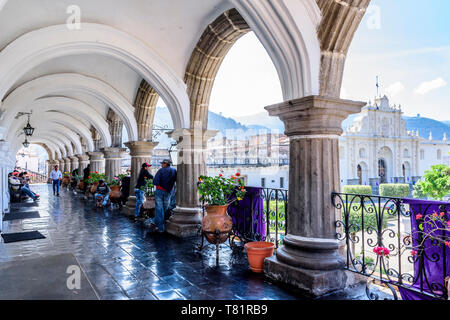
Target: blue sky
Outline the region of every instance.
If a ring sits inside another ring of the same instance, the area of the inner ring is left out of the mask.
[[[450,0],[372,0],[371,5],[355,36],[349,51],[344,75],[342,97],[364,101],[373,100],[376,93],[376,75],[380,77],[380,92],[389,96],[393,103],[401,104],[405,115],[411,116],[416,114],[441,120],[450,120],[450,21],[448,17],[450,10]],[[221,112],[226,116],[249,115],[264,111],[263,106],[282,101],[281,91],[277,74],[269,57],[255,36],[251,33],[239,40],[226,57],[218,74],[212,94],[210,107],[212,111]]]

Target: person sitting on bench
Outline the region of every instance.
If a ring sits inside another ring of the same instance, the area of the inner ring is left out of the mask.
[[[39,195],[37,195],[33,192],[27,186],[27,184],[22,183],[22,181],[19,177],[18,178],[19,174],[16,170],[11,176],[9,179],[9,182],[13,191],[17,191],[20,190],[22,194],[28,196],[34,200],[32,201],[36,201],[39,200]],[[23,177],[23,174],[20,176]]]
[[[95,198],[98,204],[98,198],[103,197],[103,200],[102,205],[104,208],[107,204],[109,199],[109,195],[111,191],[110,187],[106,184],[104,180],[100,180],[96,191]]]

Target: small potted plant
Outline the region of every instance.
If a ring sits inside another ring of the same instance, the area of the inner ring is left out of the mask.
[[[201,176],[197,179],[199,180],[198,189],[200,195],[200,199],[205,205],[206,214],[202,222],[202,226],[206,239],[211,243],[222,243],[226,241],[232,228],[232,219],[227,213],[228,206],[233,202],[242,200],[245,195],[246,191],[243,184],[243,179],[240,178],[240,174],[238,173],[230,178],[225,178],[222,173],[215,177],[205,176]]]
[[[64,172],[63,174],[63,178],[62,183],[64,187],[67,187],[69,185],[71,177],[71,174],[68,172]]]
[[[110,188],[111,190],[110,194],[110,198],[113,203],[120,199],[121,194],[120,191],[121,186],[120,185],[121,181],[119,177],[114,177],[109,183]]]
[[[145,192],[146,201],[144,202],[143,206],[144,212],[149,213],[149,211],[154,209],[155,207],[154,187],[152,179],[146,179],[146,183],[142,188],[141,186],[141,190]]]

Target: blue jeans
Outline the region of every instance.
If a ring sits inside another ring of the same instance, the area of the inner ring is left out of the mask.
[[[156,189],[155,194],[155,218],[153,219],[153,223],[155,224],[158,229],[159,232],[163,232],[165,227],[164,224],[164,214],[167,209],[168,209],[170,200],[170,193],[167,192],[162,190]]]
[[[107,205],[109,199],[109,195],[108,194],[106,195],[101,195],[103,194],[96,193],[95,196],[96,202],[98,198],[103,196],[103,201],[102,205],[105,206]]]
[[[27,187],[26,186],[22,186],[21,191],[26,195],[30,197],[34,200],[36,199],[36,195]]]
[[[143,205],[145,197],[145,192],[139,189],[135,188],[136,204],[135,213],[135,217],[139,217],[140,213],[141,206]]]
[[[60,180],[53,180],[53,191],[54,195],[55,193],[59,194],[60,182]]]

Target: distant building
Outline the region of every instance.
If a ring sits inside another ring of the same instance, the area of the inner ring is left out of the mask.
[[[445,164],[450,165],[450,144],[445,133],[443,137],[433,137],[430,130],[429,139],[420,138],[419,132],[407,131],[405,122],[402,118],[402,111],[400,106],[391,106],[388,98],[384,96],[365,106],[360,114],[354,119],[352,124],[339,139],[341,185],[371,185],[376,192],[380,183],[408,183],[413,184],[418,181],[431,166],[437,164]],[[208,142],[207,166],[209,175],[217,175],[221,169],[228,176],[240,171],[246,181],[247,185],[274,188],[288,188],[289,138],[282,134],[263,133],[249,136],[241,139],[229,139],[224,136],[220,135],[212,139]]]
[[[407,131],[400,106],[390,105],[389,99],[385,96],[375,100],[374,104],[369,103],[354,121],[352,126],[348,128],[340,139],[340,173],[342,185],[353,184],[371,185],[375,189],[380,183],[414,183],[433,165],[442,163],[450,165],[450,144],[446,136],[433,138],[431,132],[428,140],[420,137],[419,132]]]

